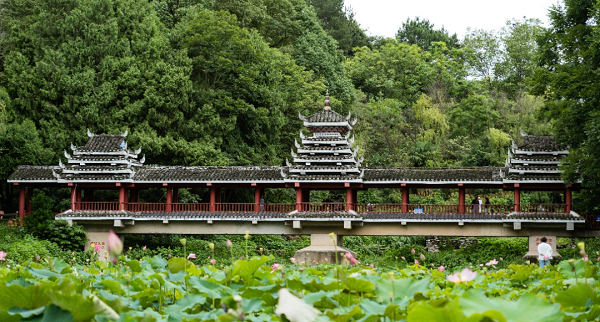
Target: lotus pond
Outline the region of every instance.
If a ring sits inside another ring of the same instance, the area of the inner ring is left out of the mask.
[[[264,256],[238,260],[225,268],[214,265],[197,266],[185,258],[176,257],[165,259],[158,256],[131,261],[122,255],[116,263],[97,261],[85,266],[72,266],[58,259],[0,267],[0,321],[238,321],[454,321],[592,321],[600,318],[599,274],[598,265],[585,260],[566,260],[542,270],[536,265],[511,265],[506,269],[495,269],[493,265],[470,267],[452,272],[416,265],[400,269],[385,270],[361,265],[349,266],[335,265],[301,266],[290,263],[273,265],[270,257]]]

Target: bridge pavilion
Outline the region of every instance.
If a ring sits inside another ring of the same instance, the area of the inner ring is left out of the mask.
[[[538,236],[596,236],[588,229],[592,222],[573,211],[571,192],[581,188],[578,184],[568,185],[563,182],[558,166],[562,158],[569,153],[568,148],[557,143],[549,136],[523,135],[522,144],[512,143],[505,167],[431,168],[372,168],[364,166],[351,132],[357,120],[332,111],[328,96],[323,109],[310,116],[299,115],[310,135],[300,133],[286,166],[170,166],[146,165],[140,149],[130,149],[127,144],[127,131],[121,135],[96,135],[88,130],[88,141],[82,146],[71,146],[57,166],[19,166],[7,181],[19,187],[19,215],[21,219],[30,213],[33,189],[45,187],[71,187],[71,207],[55,216],[85,226],[92,242],[102,241],[110,229],[122,234],[164,233],[189,234],[242,234],[247,230],[254,234],[310,234],[313,238],[308,257],[319,259],[319,250],[332,246],[328,233],[335,232],[340,247],[343,235],[524,236],[530,237],[530,254]],[[514,204],[492,204],[485,213],[465,200],[466,189],[503,189],[514,193]],[[458,204],[410,204],[409,189],[433,189],[458,190]],[[360,204],[357,198],[358,190],[396,188],[402,193],[402,204]],[[560,191],[565,199],[558,204],[539,204],[521,203],[521,191]],[[297,202],[291,204],[260,203],[267,188],[295,189]],[[229,203],[221,201],[221,189],[252,189],[254,196],[254,203]],[[208,188],[210,199],[199,203],[179,203],[178,192],[184,188]],[[310,190],[339,190],[345,192],[345,201],[332,203],[310,202]],[[166,201],[140,200],[140,190],[157,188],[166,190]],[[95,201],[95,192],[108,189],[118,190],[118,201]]]

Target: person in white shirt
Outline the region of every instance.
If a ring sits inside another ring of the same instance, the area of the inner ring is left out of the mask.
[[[552,259],[552,252],[553,254],[552,246],[547,243],[547,238],[542,236],[541,241],[541,242],[538,246],[538,254],[539,266],[542,268],[550,264],[550,260]]]

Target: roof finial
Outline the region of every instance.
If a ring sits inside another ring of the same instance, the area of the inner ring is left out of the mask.
[[[331,108],[330,106],[329,93],[327,88],[326,95],[324,103],[325,107],[324,105],[324,110],[330,110]]]

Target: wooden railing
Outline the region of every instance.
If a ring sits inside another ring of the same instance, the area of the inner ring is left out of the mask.
[[[314,203],[308,202],[300,203],[300,211],[311,212],[327,212],[346,211],[346,204],[342,202],[318,202]]]
[[[129,203],[127,208],[129,211],[138,212],[164,212],[167,210],[166,207],[166,203]]]
[[[170,206],[172,206],[172,211],[177,212],[208,212],[210,208],[210,204],[206,203],[174,203]]]
[[[207,203],[173,203],[169,205],[165,203],[129,203],[124,205],[126,210],[136,212],[208,212],[212,211],[225,212],[274,212],[285,213],[298,209],[298,204],[273,204],[269,203],[261,205],[253,203],[218,203],[211,205]],[[427,213],[431,214],[444,213],[460,213],[461,205],[451,204],[382,204],[351,204],[349,209],[359,212],[394,213]],[[510,204],[492,204],[486,205],[464,204],[464,213],[489,213],[506,214],[514,211],[516,205]],[[299,204],[301,211],[322,212],[347,211],[347,203],[339,202],[308,202]],[[120,202],[75,202],[75,210],[88,211],[119,211]],[[565,213],[567,208],[565,204],[520,204],[520,212],[532,212]]]
[[[356,203],[355,208],[357,212],[368,212],[389,213],[399,213],[403,212],[402,208],[402,204],[357,204]]]
[[[75,202],[75,210],[90,211],[118,211],[119,209],[119,202]]]
[[[490,213],[507,214],[513,212],[515,207],[514,204],[487,204],[489,205],[482,204],[481,206],[478,204],[465,204],[465,213]]]
[[[520,204],[520,212],[537,212],[560,213],[565,213],[566,211],[566,205],[564,204]]]

